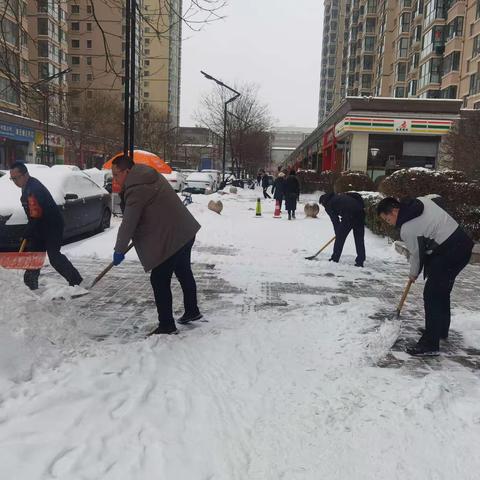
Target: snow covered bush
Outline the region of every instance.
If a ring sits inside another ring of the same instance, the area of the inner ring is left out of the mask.
[[[366,215],[365,224],[373,233],[384,236],[388,236],[394,240],[399,240],[399,232],[395,229],[384,222],[378,217],[376,211],[378,203],[385,197],[380,192],[360,191],[359,193],[362,197],[364,202]]]
[[[301,193],[312,193],[317,191],[332,192],[334,191],[334,186],[336,179],[341,175],[337,172],[331,171],[324,171],[319,173],[310,171],[297,171],[297,177],[300,182]]]
[[[383,180],[378,190],[386,196],[392,196],[399,199],[406,198],[413,198],[430,194],[435,194],[442,197],[443,206],[462,226],[476,241],[480,240],[480,184],[468,180],[464,172],[452,170],[434,171],[423,168],[412,168],[399,170]]]
[[[342,193],[350,191],[375,191],[376,187],[374,183],[370,177],[364,172],[350,171],[343,171],[340,175],[336,180],[334,185],[334,189],[336,193]]]

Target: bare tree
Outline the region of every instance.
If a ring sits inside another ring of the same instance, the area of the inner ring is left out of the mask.
[[[258,86],[250,83],[244,83],[233,87],[242,94],[238,99],[230,104],[227,116],[227,147],[230,155],[232,171],[239,175],[243,171],[247,171],[252,174],[269,162],[269,155],[271,120],[268,106],[260,101],[258,97]],[[219,86],[215,86],[211,93],[204,95],[200,101],[200,105],[195,114],[196,120],[203,126],[207,127],[219,136],[223,137],[224,121],[224,103],[232,94]]]
[[[448,167],[458,170],[464,171],[470,178],[480,180],[480,164],[478,157],[480,150],[480,110],[462,110],[460,118],[449,133],[444,138],[442,145],[442,152],[448,156]]]

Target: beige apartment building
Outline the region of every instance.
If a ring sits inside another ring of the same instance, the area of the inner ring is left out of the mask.
[[[337,107],[346,96],[377,96],[403,98],[429,98],[462,99],[464,108],[480,108],[480,0],[325,0],[325,10],[320,93],[319,124]]]
[[[181,26],[182,4],[181,0],[171,0],[167,2],[163,0],[144,0],[143,9],[143,54],[143,105],[164,114],[169,126],[173,128],[179,126],[180,94],[181,42],[182,31]]]

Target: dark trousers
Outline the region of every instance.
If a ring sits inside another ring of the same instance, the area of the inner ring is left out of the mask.
[[[195,237],[173,255],[161,264],[152,270],[150,279],[153,290],[158,313],[159,325],[161,329],[167,331],[176,329],[173,315],[172,302],[171,283],[172,275],[175,274],[182,288],[184,301],[185,314],[190,315],[194,315],[199,313],[197,302],[197,289],[196,284],[191,267],[191,252]]]
[[[280,209],[281,211],[283,201],[283,197],[277,198],[274,197],[275,200],[279,202]]]
[[[365,226],[364,224],[365,214],[361,214],[355,217],[343,217],[341,221],[335,230],[336,237],[332,256],[332,260],[338,262],[341,256],[346,238],[353,228],[353,232],[357,255],[355,262],[362,265],[366,258],[365,247],[364,242]]]
[[[79,272],[72,264],[65,255],[60,252],[62,241],[62,230],[52,229],[48,234],[43,237],[35,237],[27,242],[27,251],[45,251],[48,255],[51,266],[62,276],[66,279],[70,286],[79,285],[83,280]],[[40,269],[36,270],[26,270],[24,274],[24,282],[30,289],[34,290],[38,288],[38,281],[40,274]]]
[[[450,296],[455,280],[458,275],[469,262],[473,246],[473,242],[462,231],[458,230],[443,244],[427,260],[425,267],[425,274],[427,278],[424,289],[425,327],[426,331],[422,337],[421,342],[434,349],[439,349],[439,337],[448,337],[451,318],[450,303]]]
[[[288,213],[295,213],[297,204],[297,194],[293,193],[294,194],[288,194],[288,192],[285,196],[285,207]]]
[[[267,198],[270,199],[271,197],[267,192],[267,188],[269,187],[263,187],[263,195],[266,200]]]

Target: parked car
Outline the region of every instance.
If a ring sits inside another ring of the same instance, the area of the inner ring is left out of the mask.
[[[216,181],[216,185],[219,186],[222,180],[222,172],[218,170],[212,169],[204,169],[200,171],[203,173],[209,173],[213,176]]]
[[[7,174],[7,171],[5,170],[0,170],[0,177],[1,177]]]
[[[216,182],[214,178],[211,174],[202,172],[195,172],[190,174],[187,178],[187,184],[184,190],[191,193],[205,193],[208,191],[216,191]]]
[[[65,221],[64,236],[64,241],[81,234],[101,232],[110,226],[111,212],[111,200],[110,195],[106,190],[95,183],[83,172],[65,168],[37,167],[29,168],[29,172],[46,186],[61,209]],[[0,227],[0,250],[17,250],[27,223],[27,217],[20,202],[21,190],[10,181],[8,174],[0,178]]]
[[[185,188],[186,182],[186,178],[181,172],[177,171],[172,171],[171,173],[167,174],[161,174],[164,176],[175,191],[180,192]]]

